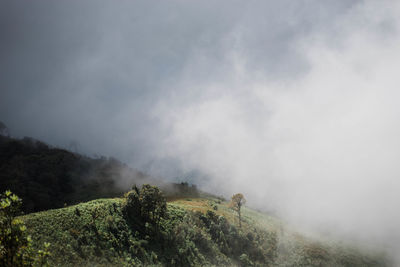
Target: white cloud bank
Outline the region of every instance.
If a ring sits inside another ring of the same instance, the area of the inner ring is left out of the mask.
[[[165,156],[178,157],[187,169],[200,169],[213,178],[208,185],[208,189],[223,188],[226,193],[243,192],[249,199],[248,203],[258,203],[257,206],[275,210],[284,217],[313,227],[328,226],[354,237],[375,241],[379,244],[392,245],[400,241],[400,215],[398,211],[400,200],[400,55],[400,13],[399,4],[394,1],[365,1],[341,16],[328,31],[308,34],[292,45],[298,54],[304,55],[309,68],[305,74],[294,79],[264,80],[262,73],[246,69],[246,56],[240,49],[240,37],[226,55],[230,68],[221,80],[191,82],[191,68],[203,63],[201,58],[187,64],[186,73],[178,82],[171,85],[173,94],[160,102],[154,114],[164,122],[170,133],[164,140]],[[230,34],[241,37],[242,29],[237,28]]]

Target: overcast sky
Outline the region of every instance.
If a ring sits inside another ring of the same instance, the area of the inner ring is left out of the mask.
[[[400,63],[400,7],[397,1],[304,0],[248,1],[32,1],[0,0],[0,120],[8,126],[15,137],[30,136],[58,146],[67,147],[73,142],[79,144],[78,151],[90,155],[98,154],[116,157],[133,166],[158,176],[169,178],[196,170],[205,176],[198,183],[209,189],[229,195],[240,190],[257,206],[276,212],[293,222],[316,226],[327,225],[358,237],[396,243],[400,242],[398,206],[400,202],[400,109],[399,105]]]
[[[80,144],[82,152],[117,156],[128,162],[138,165],[155,160],[161,149],[159,142],[170,136],[171,121],[165,121],[165,114],[157,114],[159,106],[172,110],[228,94],[237,95],[239,89],[226,87],[248,80],[293,81],[309,71],[310,65],[306,57],[298,48],[298,41],[315,32],[333,32],[334,22],[352,9],[352,1],[328,1],[323,4],[318,1],[218,1],[117,1],[50,1],[0,1],[0,84],[1,88],[0,109],[1,120],[8,126],[14,136],[32,136],[59,145],[67,145],[73,140]],[[269,114],[255,112],[250,116],[264,118]],[[246,96],[249,89],[244,83],[240,89]],[[212,84],[219,84],[219,88],[213,88]]]

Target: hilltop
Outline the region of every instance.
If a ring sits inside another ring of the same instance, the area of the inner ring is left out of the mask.
[[[330,244],[308,238],[286,228],[281,221],[273,217],[248,208],[243,208],[243,226],[239,229],[236,214],[228,207],[228,203],[217,198],[200,196],[195,198],[177,198],[167,203],[167,215],[156,231],[147,222],[143,228],[128,220],[123,211],[124,198],[100,199],[63,208],[33,213],[22,217],[35,243],[51,242],[50,264],[56,266],[389,266],[383,256],[378,254],[372,255],[349,246]]]

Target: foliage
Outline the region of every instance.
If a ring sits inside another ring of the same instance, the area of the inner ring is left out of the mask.
[[[21,199],[10,191],[7,191],[1,195],[0,206],[0,266],[8,266],[12,267],[23,266],[47,266],[47,259],[50,255],[49,251],[49,243],[44,243],[44,250],[34,250],[32,247],[32,241],[30,236],[25,233],[27,229],[24,223],[16,217],[20,212],[20,208],[22,203]]]
[[[232,210],[228,208],[228,203],[218,203],[218,199],[199,199],[193,198],[189,201],[167,203],[166,216],[160,218],[157,230],[150,222],[132,223],[125,213],[126,198],[118,199],[100,199],[73,206],[26,215],[20,218],[25,222],[35,244],[46,242],[52,242],[51,250],[52,254],[49,259],[51,266],[244,266],[386,266],[384,262],[361,254],[349,254],[346,247],[336,251],[329,248],[322,244],[312,243],[306,239],[301,240],[295,237],[283,238],[277,234],[274,224],[259,224],[266,218],[270,220],[269,216],[242,207],[243,224],[241,230],[232,223]],[[191,211],[201,203],[209,208],[205,211]],[[211,205],[218,205],[218,210],[214,211]]]
[[[132,188],[133,189],[126,194],[125,193],[124,211],[129,220],[137,225],[142,226],[148,223],[157,227],[161,219],[166,217],[166,211],[167,209],[166,204],[166,200],[159,188],[148,184],[144,184],[140,190],[136,185]]]
[[[188,182],[183,182],[179,183],[175,183],[165,184],[163,186],[163,191],[168,195],[168,199],[177,199],[185,197],[196,197],[200,196],[200,191],[198,190],[196,185],[187,183]]]
[[[239,222],[239,226],[241,229],[241,208],[246,202],[246,200],[243,195],[244,194],[238,193],[234,195],[233,195],[231,199],[230,206],[233,209],[238,213]]]
[[[49,262],[53,265],[70,266],[98,265],[103,266],[145,265],[167,266],[232,266],[236,262],[240,262],[239,257],[242,253],[248,254],[252,261],[257,262],[261,265],[272,261],[274,257],[262,252],[261,246],[272,247],[276,248],[276,240],[261,237],[264,233],[259,231],[260,236],[255,242],[249,240],[246,233],[241,233],[222,216],[217,215],[210,210],[207,214],[188,211],[173,205],[168,205],[165,216],[161,216],[157,228],[146,220],[151,219],[153,215],[140,219],[140,224],[131,222],[126,213],[127,199],[134,200],[130,203],[136,203],[137,197],[120,199],[107,199],[97,200],[69,207],[26,215],[23,219],[31,230],[32,237],[36,243],[49,242],[53,244],[51,248],[52,255]],[[137,192],[134,188],[127,196],[135,196]],[[144,192],[157,192],[157,190],[144,190]]]
[[[64,207],[65,203],[69,205],[104,197],[114,197],[119,196],[125,192],[117,186],[117,182],[127,178],[131,179],[131,183],[143,180],[146,176],[142,173],[127,166],[115,159],[102,157],[92,158],[77,154],[63,149],[51,147],[44,143],[27,137],[20,139],[11,138],[0,134],[0,193],[8,189],[23,198],[22,210],[26,213]]]
[[[239,257],[241,265],[244,266],[254,266],[253,262],[249,259],[248,255],[244,254],[243,254]]]

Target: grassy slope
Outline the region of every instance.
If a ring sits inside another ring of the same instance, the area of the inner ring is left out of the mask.
[[[140,251],[147,245],[142,243],[151,242],[151,240],[141,240],[135,236],[136,229],[131,229],[122,215],[121,208],[122,199],[100,199],[64,208],[30,214],[22,217],[26,224],[34,241],[38,244],[45,242],[51,242],[52,257],[51,261],[52,265],[71,266],[91,266],[132,265],[139,264],[131,255],[136,253],[147,256],[146,262],[159,262],[153,259],[161,256],[159,251],[155,250],[151,253]],[[244,235],[257,232],[263,233],[265,240],[263,249],[271,251],[272,266],[387,266],[381,257],[362,254],[354,249],[346,248],[309,239],[284,228],[280,221],[272,217],[244,207],[243,212],[243,229]],[[186,198],[173,200],[168,203],[168,209],[171,214],[181,213],[185,214],[191,211],[198,211],[204,213],[209,210],[213,210],[216,214],[224,216],[230,224],[237,224],[237,219],[233,211],[229,209],[227,204],[217,199],[208,197],[209,198]],[[203,261],[217,266],[224,262],[228,265],[234,265],[239,264],[237,260],[227,258],[215,249],[214,257],[221,258],[220,263],[212,263],[212,259]],[[216,244],[211,245],[216,249]],[[211,242],[210,238],[204,235]]]
[[[277,233],[279,242],[277,247],[278,251],[278,256],[275,262],[276,266],[385,266],[389,264],[382,254],[376,253],[373,256],[366,252],[362,252],[355,248],[349,245],[344,247],[336,243],[329,243],[311,239],[285,227],[284,223],[273,217],[249,208],[244,207],[242,212],[243,222],[243,227],[245,232],[250,232],[255,228],[262,229],[269,232]],[[234,211],[228,207],[228,203],[217,204],[216,200],[211,198],[207,199],[193,199],[187,198],[175,201],[171,204],[190,210],[198,210],[204,212],[211,209],[216,203],[218,207],[217,214],[224,216],[233,224],[238,224],[237,217]]]
[[[112,258],[117,255],[109,255],[109,251],[103,250],[101,242],[102,236],[107,234],[106,226],[108,217],[113,215],[113,220],[122,220],[122,216],[119,216],[121,199],[99,199],[96,200],[64,208],[50,210],[29,214],[22,217],[26,224],[35,243],[40,245],[44,242],[51,242],[51,247],[52,257],[51,264],[56,266],[57,264],[74,266],[78,263],[83,266],[96,261],[99,265],[107,265],[113,262],[104,261],[102,258]],[[91,247],[93,245],[100,245],[99,248]],[[91,255],[89,258],[83,255]],[[118,208],[114,212],[114,207]]]

